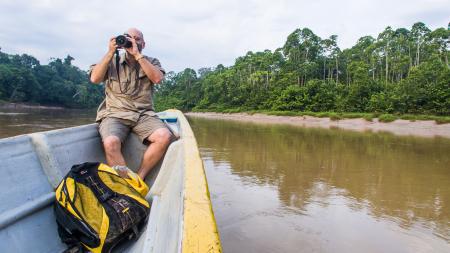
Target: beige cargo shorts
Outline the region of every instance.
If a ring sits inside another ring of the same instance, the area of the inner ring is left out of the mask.
[[[148,144],[148,137],[156,130],[160,128],[167,128],[164,122],[157,116],[152,116],[144,114],[139,117],[137,122],[130,120],[112,117],[105,117],[100,123],[99,130],[102,140],[109,136],[117,136],[123,144],[131,130],[136,133],[142,143]]]

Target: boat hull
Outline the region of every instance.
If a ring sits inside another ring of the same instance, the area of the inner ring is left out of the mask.
[[[60,252],[66,249],[66,245],[62,244],[58,236],[52,208],[55,187],[73,165],[85,162],[106,162],[105,156],[97,129],[97,123],[82,126],[18,136],[0,140],[0,174],[0,252]],[[180,111],[170,110],[159,114],[161,118],[165,118],[173,131],[180,135],[180,139],[170,145],[164,157],[145,180],[151,189],[146,197],[152,204],[151,211],[146,229],[137,241],[127,242],[116,248],[114,252],[222,252],[218,233],[212,210],[204,169],[193,133],[186,119]],[[136,135],[130,134],[123,146],[123,153],[128,166],[136,171],[147,147],[140,143]]]

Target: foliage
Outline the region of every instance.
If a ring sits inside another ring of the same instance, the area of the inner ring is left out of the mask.
[[[79,69],[70,63],[75,59],[69,55],[64,60],[58,59],[52,59],[48,65],[41,65],[39,61],[33,57],[26,54],[18,55],[10,55],[0,51],[0,100],[11,102],[24,102],[41,104],[46,105],[53,105],[76,108],[89,108],[97,106],[104,97],[103,87],[96,85],[90,83],[86,72]]]
[[[392,116],[394,115],[387,114],[383,114],[379,116],[379,121],[382,122],[391,122],[397,119],[395,118],[397,117]]]
[[[395,29],[388,27],[375,38],[368,36],[360,38],[354,46],[348,49],[342,50],[337,46],[337,35],[322,39],[307,28],[297,29],[288,36],[284,46],[273,51],[251,52],[236,59],[234,65],[227,67],[220,65],[212,69],[202,69],[197,72],[191,69],[169,75],[156,92],[156,104],[158,109],[175,108],[190,111],[240,112],[245,111],[333,112],[330,117],[336,119],[356,113],[369,120],[381,114],[421,114],[450,116],[450,88],[449,43],[450,31],[441,27],[432,31],[419,21],[410,30],[403,28]]]
[[[295,29],[287,38],[283,46],[273,51],[249,52],[245,55],[237,58],[232,66],[226,67],[220,64],[214,68],[202,68],[197,71],[188,68],[179,73],[169,72],[162,84],[156,86],[155,105],[157,110],[176,108],[186,111],[246,112],[275,111],[287,111],[294,114],[304,113],[327,112],[331,118],[336,119],[358,113],[368,120],[382,114],[434,115],[450,116],[450,84],[449,45],[450,31],[444,28],[438,28],[432,32],[424,23],[418,22],[409,29],[388,27],[376,37],[367,36],[361,37],[353,47],[343,50],[338,47],[336,34],[322,40],[308,28]],[[103,99],[103,86],[90,84],[87,73],[70,64],[74,59],[69,55],[64,59],[52,59],[48,65],[41,65],[34,57],[27,55],[9,55],[0,51],[0,101],[19,102],[29,102],[70,107],[94,107]]]

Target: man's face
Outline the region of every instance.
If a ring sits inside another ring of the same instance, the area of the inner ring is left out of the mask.
[[[133,31],[127,31],[129,32],[125,34],[134,39],[135,39],[139,52],[142,52],[142,50],[145,46],[145,41],[143,39],[141,34],[137,32]]]

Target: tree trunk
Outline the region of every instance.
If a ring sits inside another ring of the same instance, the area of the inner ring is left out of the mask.
[[[447,52],[443,52],[445,53],[445,61],[447,68],[450,68],[448,58]]]
[[[349,85],[349,77],[348,68],[348,64],[346,61],[346,72],[347,86]]]
[[[336,83],[340,82],[339,81],[339,74],[338,61],[338,57],[336,57]]]
[[[407,71],[407,76],[409,76],[410,71],[412,67],[413,61],[411,55],[411,48],[409,44],[408,46],[409,62],[408,73]]]
[[[420,63],[420,44],[418,41],[417,46],[416,61],[416,65],[417,67]]]
[[[14,89],[9,99],[10,102],[13,102],[13,100],[16,95],[17,89],[18,91],[19,84],[17,84]]]
[[[386,64],[385,77],[386,84],[388,80],[388,71],[389,67],[388,63],[389,65],[388,58],[388,52],[389,42],[388,42],[385,50],[386,58]]]
[[[375,68],[373,60],[372,63],[372,79],[375,80]]]

